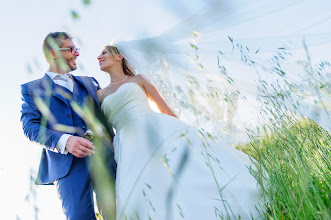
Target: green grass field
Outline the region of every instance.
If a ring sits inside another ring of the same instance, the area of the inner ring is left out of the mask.
[[[292,123],[286,126],[274,127],[270,135],[268,135],[261,139],[256,139],[248,144],[237,146],[236,148],[248,154],[256,160],[261,171],[253,173],[263,186],[269,200],[266,206],[268,219],[331,219],[331,135],[324,130],[315,123],[308,119],[302,119],[300,122]],[[266,171],[262,174],[261,170]]]

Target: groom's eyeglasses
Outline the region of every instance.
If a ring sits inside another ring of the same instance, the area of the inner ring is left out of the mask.
[[[80,48],[69,47],[67,48],[60,48],[57,50],[70,50],[71,54],[75,55],[77,52],[80,53]]]

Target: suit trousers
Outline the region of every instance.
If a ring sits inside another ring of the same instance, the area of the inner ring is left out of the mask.
[[[65,214],[68,220],[96,220],[94,207],[93,190],[92,182],[89,171],[87,158],[81,158],[73,157],[72,164],[68,174],[64,177],[55,181],[55,184],[57,189],[58,195],[61,201],[64,214]]]

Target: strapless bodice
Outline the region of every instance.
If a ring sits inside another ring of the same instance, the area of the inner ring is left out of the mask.
[[[109,123],[113,125],[117,132],[126,125],[135,120],[143,116],[155,113],[149,106],[148,99],[143,89],[136,83],[126,83],[119,87],[116,92],[105,97],[101,106],[102,110],[105,114]]]

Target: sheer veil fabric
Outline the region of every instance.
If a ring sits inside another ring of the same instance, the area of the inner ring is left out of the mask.
[[[235,144],[249,140],[247,129],[255,130],[272,121],[277,123],[277,116],[270,114],[270,110],[278,112],[290,111],[297,117],[305,116],[313,120],[329,132],[331,132],[330,64],[327,60],[326,52],[331,50],[331,33],[326,27],[331,24],[329,13],[331,9],[331,4],[326,0],[313,1],[289,0],[272,1],[268,0],[263,1],[255,0],[251,1],[235,0],[233,1],[208,1],[205,8],[189,17],[161,35],[146,39],[118,42],[113,43],[127,60],[135,73],[145,75],[151,80],[167,103],[181,119],[195,126],[220,137],[225,141]]]

